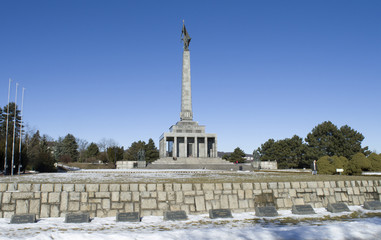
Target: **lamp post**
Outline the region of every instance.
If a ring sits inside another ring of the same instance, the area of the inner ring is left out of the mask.
[[[22,130],[23,124],[22,126],[23,122],[23,110],[24,94],[25,88],[23,88],[22,91],[22,97],[21,114],[20,126],[19,143],[19,154],[18,171],[18,175],[20,175],[20,170],[22,166],[21,163],[22,158],[21,155],[22,139]]]
[[[6,173],[7,165],[7,155],[8,139],[8,130],[9,114],[9,105],[10,93],[11,81],[12,81],[9,77],[9,82],[8,95],[8,99],[7,112],[6,129],[6,133],[5,138],[6,138],[5,142],[6,140],[5,147],[5,152],[4,169],[4,175],[6,175],[7,171]]]
[[[11,176],[13,176],[14,160],[15,143],[16,124],[17,118],[17,93],[18,85],[20,84],[16,83],[16,88],[15,101],[15,105],[14,120],[13,137],[13,142],[12,153],[11,170]]]

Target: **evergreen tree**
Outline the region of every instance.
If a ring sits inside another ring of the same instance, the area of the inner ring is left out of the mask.
[[[230,156],[229,161],[234,162],[243,163],[245,160],[245,158],[244,158],[246,155],[243,150],[242,150],[238,147],[237,147]]]
[[[145,158],[147,162],[147,163],[151,163],[156,160],[159,159],[159,152],[155,145],[155,144],[151,137],[148,142],[145,146]]]
[[[370,171],[381,171],[381,154],[371,153],[368,157],[369,162],[370,160],[371,167]]]
[[[89,158],[96,157],[99,153],[99,147],[97,146],[98,145],[92,142],[88,147],[86,151],[86,157]]]
[[[128,160],[129,161],[138,161],[138,154],[139,150],[144,149],[145,149],[146,143],[143,141],[139,141],[137,142],[133,142],[129,148],[126,151],[124,155],[124,159]]]
[[[125,148],[121,147],[114,146],[112,147],[108,147],[106,151],[107,151],[108,158],[110,163],[116,164],[116,161],[119,161],[123,159],[124,149]]]
[[[278,167],[283,169],[300,167],[301,168],[305,167],[309,167],[312,161],[307,158],[306,154],[307,150],[307,146],[303,143],[303,139],[295,135],[291,138],[287,138],[282,140],[274,141],[274,139],[270,139],[262,145],[257,151],[260,153],[262,161],[278,161]]]
[[[62,141],[62,154],[60,158],[68,159],[65,161],[78,161],[79,152],[78,151],[78,145],[75,138],[72,134],[67,134],[63,140]]]

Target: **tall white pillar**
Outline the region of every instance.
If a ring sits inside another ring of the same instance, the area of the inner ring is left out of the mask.
[[[192,121],[193,119],[192,104],[191,89],[191,85],[190,64],[190,54],[189,50],[184,50],[183,54],[183,58],[182,79],[182,87],[181,104],[181,108],[180,119],[183,120],[187,120]]]

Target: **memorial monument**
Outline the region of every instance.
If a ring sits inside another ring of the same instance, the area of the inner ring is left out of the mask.
[[[190,55],[189,47],[191,39],[183,22],[182,32],[183,50],[182,81],[181,104],[180,121],[170,127],[169,132],[161,134],[159,145],[160,159],[152,163],[150,167],[151,168],[162,166],[161,168],[215,168],[219,165],[225,165],[224,169],[233,164],[217,157],[217,134],[205,133],[205,126],[199,125],[197,121],[193,121],[191,86]]]

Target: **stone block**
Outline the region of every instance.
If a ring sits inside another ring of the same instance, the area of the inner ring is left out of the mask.
[[[167,199],[170,201],[174,201],[175,199],[175,192],[171,191],[167,192]]]
[[[117,202],[118,203],[113,202],[112,204],[111,202],[111,209],[123,209],[124,205],[123,203]]]
[[[307,182],[307,187],[311,189],[316,189],[318,186],[317,182]]]
[[[278,208],[284,208],[285,207],[284,202],[284,200],[282,199],[276,199],[275,203]]]
[[[181,210],[181,205],[171,205],[170,207],[170,211],[177,211]],[[160,210],[160,205],[159,208]]]
[[[169,210],[169,204],[165,202],[162,202],[158,203],[158,209],[159,209],[164,211]]]
[[[96,198],[110,198],[111,193],[109,192],[96,192],[95,195]]]
[[[140,200],[140,196],[139,192],[132,192],[132,201],[137,202]]]
[[[214,198],[214,196],[213,191],[209,190],[207,191],[205,191],[205,200],[213,200]]]
[[[80,203],[80,211],[84,212],[88,212],[91,211],[91,204],[87,203]]]
[[[201,185],[200,183],[195,183],[197,184],[193,184],[195,190],[198,191],[202,190]]]
[[[147,191],[146,184],[139,184],[139,191],[142,192]]]
[[[86,191],[89,192],[98,192],[99,190],[99,184],[86,184]]]
[[[196,210],[199,212],[205,211],[205,200],[203,196],[196,196],[195,199]]]
[[[183,193],[181,191],[177,191],[179,192],[176,192],[176,202],[178,203],[182,203],[183,201]]]
[[[46,204],[41,204],[41,207],[40,218],[48,218],[50,215],[50,205]]]
[[[134,204],[132,203],[125,203],[124,208],[125,211],[128,212],[133,212],[134,210]]]
[[[222,183],[215,183],[215,190],[223,190],[223,186]]]
[[[109,184],[100,184],[99,187],[99,191],[102,192],[108,192],[109,190]]]
[[[69,192],[69,200],[72,201],[80,201],[81,195],[80,197],[80,192]]]
[[[33,198],[34,195],[33,192],[13,192],[12,194],[12,198],[15,199],[28,199]]]
[[[188,197],[184,197],[184,203],[187,204],[194,204],[195,202],[195,198],[193,197],[186,196]]]
[[[16,200],[16,214],[23,214],[28,213],[29,207],[29,201],[27,200]]]
[[[184,183],[182,185],[182,191],[192,191],[192,184],[188,184]]]
[[[155,209],[157,208],[157,204],[156,199],[142,199],[141,202],[141,208],[144,209]]]
[[[68,194],[69,196],[68,192],[62,192],[61,195],[60,207],[61,211],[67,211],[68,207]]]
[[[48,202],[51,203],[59,203],[60,201],[60,193],[58,192],[52,192],[48,195],[49,197]]]
[[[109,187],[109,191],[112,192],[119,192],[120,190],[120,184],[110,184]]]
[[[0,183],[0,192],[3,192],[7,191],[8,185],[7,187],[7,183]]]
[[[59,217],[60,215],[59,209],[59,205],[51,205],[50,213],[50,217]]]
[[[16,204],[2,204],[1,207],[2,211],[14,211],[15,209]]]
[[[111,201],[115,202],[119,201],[119,194],[120,196],[119,192],[112,192],[111,195]]]
[[[120,201],[124,202],[131,201],[132,199],[132,193],[130,192],[121,192],[120,195]]]
[[[238,208],[238,200],[236,195],[229,195],[228,197],[229,203],[229,207],[230,209],[234,209]]]
[[[293,189],[300,189],[301,187],[300,186],[300,182],[291,182],[291,185]]]
[[[232,190],[232,184],[230,183],[223,183],[223,190]]]
[[[130,189],[130,188],[129,184],[122,184],[120,185],[121,191],[125,192],[123,191],[129,191]]]
[[[79,201],[83,202],[81,203],[88,202],[88,193],[86,192],[81,192],[81,200]]]
[[[164,184],[164,187],[165,191],[169,192],[167,191],[173,191],[173,185],[169,183],[165,183],[167,184]]]
[[[48,192],[42,192],[41,195],[41,202],[43,203],[47,203],[48,201]]]
[[[156,187],[157,191],[164,191],[164,185],[160,183],[161,184],[156,184]]]
[[[62,184],[57,183],[55,184],[54,185],[54,192],[61,192],[62,190]]]
[[[150,196],[150,192],[146,191],[142,191],[141,193],[140,191],[140,196],[143,198],[149,198]]]
[[[23,192],[30,192],[31,190],[31,184],[27,184],[23,183],[22,184],[18,184],[18,191]]]
[[[160,192],[157,193],[158,197],[157,195],[158,201],[166,201],[167,200],[166,195],[167,197],[167,193],[165,192],[160,191]]]
[[[260,183],[254,183],[254,190],[261,190],[261,186]]]
[[[156,191],[156,184],[147,184],[147,191]]]
[[[242,189],[245,190],[253,190],[253,184],[251,183],[242,183]]]
[[[4,192],[2,198],[2,203],[5,204],[10,203],[11,201],[11,193],[7,192]]]
[[[234,183],[232,184],[233,186],[233,190],[240,190],[241,188],[241,184],[239,183]]]
[[[248,200],[239,200],[238,202],[239,208],[243,209],[247,209],[249,206]]]
[[[72,211],[71,212],[75,211],[79,211],[79,206],[80,206],[79,202],[69,202],[68,205],[68,211]]]
[[[173,189],[175,192],[180,191],[181,191],[181,184],[177,183],[174,183],[173,185]]]
[[[62,188],[64,192],[65,191],[70,192],[74,192],[75,188],[75,184],[63,184]]]
[[[41,184],[32,184],[32,190],[33,192],[37,192],[41,191]]]
[[[17,191],[17,184],[15,183],[8,183],[7,187],[8,185],[8,187],[7,191],[12,192]]]
[[[275,182],[271,182],[269,183],[268,184],[268,188],[271,189],[276,189],[279,187],[276,185],[279,185]]]
[[[33,199],[29,201],[29,213],[38,214],[39,214],[40,210],[40,200],[33,200]]]
[[[244,199],[245,195],[245,194],[244,190],[238,190],[237,193],[239,199]]]
[[[246,199],[250,199],[253,198],[253,190],[245,190],[245,197]]]
[[[203,183],[202,185],[202,189],[205,191],[206,190],[215,190],[215,188],[214,183]]]
[[[294,198],[294,202],[293,200],[295,206],[296,205],[304,205],[305,203],[304,204],[304,199],[302,198]]]
[[[86,185],[84,184],[75,184],[75,191],[78,192],[85,192],[85,189]]]
[[[102,199],[102,209],[107,209],[105,210],[110,209],[111,205],[111,203],[110,199]]]

